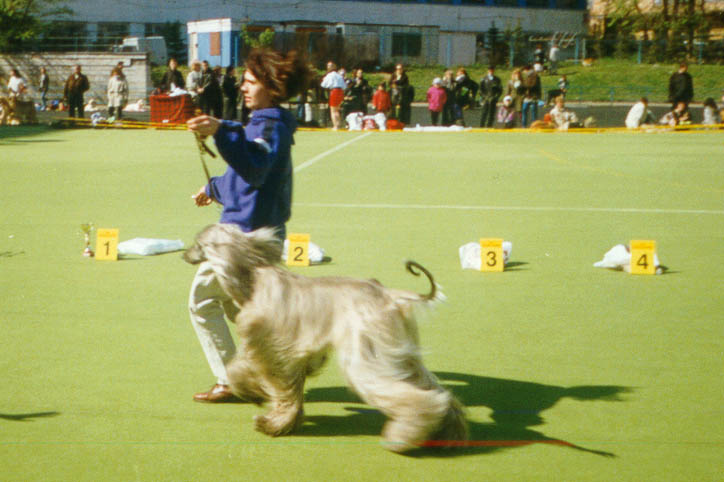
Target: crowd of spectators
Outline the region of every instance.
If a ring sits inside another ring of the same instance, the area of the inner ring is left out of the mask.
[[[561,51],[554,43],[547,54],[539,44],[534,52],[532,63],[513,69],[507,81],[497,77],[494,66],[489,66],[482,78],[474,80],[463,67],[442,72],[441,76],[433,78],[425,96],[431,126],[466,126],[466,111],[480,107],[480,127],[506,129],[518,127],[549,127],[563,130],[583,126],[576,113],[566,107],[565,100],[570,84],[565,74],[560,75],[554,88],[547,90],[543,96],[541,76],[556,74]],[[352,113],[365,116],[382,114],[385,119],[397,121],[398,125],[409,125],[412,120],[412,107],[415,91],[403,64],[397,64],[386,80],[371,86],[362,69],[354,69],[349,76],[345,70],[329,60],[326,73],[318,78],[311,88],[295,99],[297,119],[303,125],[344,128],[347,117]],[[206,61],[193,61],[186,77],[179,70],[177,61],[172,58],[154,93],[173,95],[188,94],[202,112],[222,119],[248,121],[248,112],[240,95],[241,82],[235,67],[213,67]],[[653,115],[647,98],[643,97],[631,107],[624,121],[626,127],[633,128],[649,125],[679,126],[693,123],[689,107],[694,98],[693,80],[685,62],[669,78],[668,91],[671,109],[657,120]],[[128,102],[129,85],[123,71],[123,65],[120,61],[111,71],[106,88],[108,118],[121,119]],[[79,64],[64,82],[63,102],[71,117],[83,117],[85,112],[84,96],[91,84]],[[14,69],[7,84],[9,97],[21,102],[33,102],[27,81]],[[48,106],[49,76],[43,67],[37,80],[38,110],[44,110],[58,105]],[[714,98],[707,98],[703,104],[701,124],[719,124],[723,118]]]

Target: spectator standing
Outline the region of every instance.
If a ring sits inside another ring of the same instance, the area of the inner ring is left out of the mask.
[[[442,79],[438,78],[435,78],[427,92],[427,98],[429,113],[430,111],[431,122],[433,126],[437,126],[439,120],[440,114],[443,110],[447,99],[447,95],[444,88],[442,86]]]
[[[347,104],[346,113],[355,112],[360,112],[365,116],[367,113],[367,106],[371,97],[371,90],[368,82],[364,77],[363,69],[356,69],[354,72],[354,77],[348,82],[345,94],[346,102]]]
[[[452,70],[446,70],[443,75],[442,82],[442,86],[445,90],[446,94],[446,101],[442,113],[442,125],[447,126],[453,125],[455,121],[454,112],[455,101],[454,98],[454,92],[455,82]]]
[[[558,63],[560,59],[560,49],[555,41],[551,47],[549,51],[548,59],[550,60],[550,65],[549,74],[553,75],[557,73],[557,69]]]
[[[85,92],[89,90],[90,86],[88,79],[82,72],[82,68],[81,65],[76,65],[73,72],[66,81],[64,89],[64,96],[69,107],[69,116],[73,117],[84,118],[84,101],[83,96]]]
[[[333,126],[333,130],[338,130],[341,126],[341,105],[344,99],[344,93],[346,86],[344,78],[337,70],[337,65],[330,60],[327,64],[327,73],[322,80],[321,87],[329,91],[329,96],[328,104],[330,116]]]
[[[521,70],[517,68],[511,72],[511,77],[507,85],[507,95],[512,98],[513,107],[516,112],[516,115],[519,119],[522,109],[522,103],[525,93],[525,87],[522,81]]]
[[[222,110],[221,106],[223,102],[222,99],[221,88],[216,74],[207,61],[202,61],[202,73],[200,85],[198,89],[199,93],[199,104],[203,113],[218,118],[222,117]]]
[[[654,117],[648,106],[648,99],[645,97],[641,97],[639,101],[632,106],[627,115],[625,121],[626,128],[633,129],[638,128],[642,126],[655,123]]]
[[[185,83],[187,92],[191,95],[193,101],[198,105],[200,102],[199,93],[199,89],[201,85],[202,79],[201,64],[198,60],[194,60],[191,65],[191,69],[187,75]]]
[[[41,95],[41,106],[43,111],[46,110],[47,99],[47,95],[49,90],[49,86],[50,80],[45,67],[40,67],[39,87],[39,91]]]
[[[406,125],[410,123],[411,115],[411,105],[414,98],[414,89],[411,85],[408,77],[402,64],[397,64],[392,78],[395,82],[400,94],[400,98],[398,120]]]
[[[381,82],[378,86],[373,96],[372,103],[373,107],[375,108],[376,112],[385,114],[385,116],[389,116],[389,114],[391,107],[390,95],[387,91],[385,82]]]
[[[679,67],[678,71],[671,75],[669,82],[669,100],[672,104],[672,109],[676,109],[676,105],[681,101],[687,105],[692,101],[694,95],[693,86],[693,81],[692,77],[688,72],[688,65],[684,62],[682,62]]]
[[[532,67],[528,64],[521,73],[522,82],[525,87],[522,105],[522,126],[527,127],[538,118],[538,104],[541,94],[541,86],[540,77]]]
[[[9,92],[10,98],[16,100],[25,101],[27,96],[27,87],[24,80],[16,68],[11,69],[11,74],[7,86]]]
[[[400,120],[402,100],[402,92],[398,85],[396,80],[392,80],[391,83],[390,96],[391,108],[391,112],[390,117],[395,119]]]
[[[542,43],[537,43],[533,55],[534,61],[533,65],[534,69],[537,73],[541,73],[545,68],[545,61],[546,55]]]
[[[223,120],[236,120],[237,112],[237,107],[239,88],[237,77],[235,75],[235,70],[233,66],[228,66],[223,77],[221,88],[223,96]]]
[[[467,110],[473,103],[477,93],[478,87],[477,83],[471,80],[464,68],[459,68],[456,74],[454,90],[453,94],[455,99],[454,114],[455,123],[463,126],[465,125],[464,118],[464,110]]]
[[[702,124],[707,125],[721,124],[721,117],[715,101],[712,97],[708,97],[705,101],[703,105],[703,119]]]
[[[497,103],[503,91],[502,83],[499,77],[495,75],[495,70],[493,66],[489,66],[487,70],[487,75],[481,79],[479,91],[481,100],[482,112],[481,116],[480,127],[493,127],[495,119]]]
[[[112,71],[107,86],[108,108],[108,114],[109,118],[115,118],[121,120],[123,109],[127,103],[128,97],[128,84],[126,79],[118,67],[115,67]]]
[[[180,89],[185,89],[185,82],[180,71],[177,70],[178,64],[177,60],[174,58],[170,58],[168,62],[168,69],[165,73],[160,86],[162,92],[167,93],[172,91],[177,88]]]

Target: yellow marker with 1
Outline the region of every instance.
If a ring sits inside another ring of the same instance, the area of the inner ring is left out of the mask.
[[[96,253],[95,258],[98,260],[107,260],[116,261],[118,258],[118,253],[117,248],[119,240],[119,229],[98,229],[96,243]]]

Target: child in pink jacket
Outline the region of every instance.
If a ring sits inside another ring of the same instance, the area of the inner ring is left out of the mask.
[[[438,125],[439,116],[443,109],[447,99],[447,95],[444,88],[442,86],[442,80],[439,78],[435,78],[432,83],[432,86],[428,89],[427,94],[428,107],[430,112],[431,120],[433,126]]]

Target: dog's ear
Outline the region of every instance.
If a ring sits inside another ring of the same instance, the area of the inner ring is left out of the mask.
[[[251,243],[251,248],[253,256],[257,258],[255,264],[260,265],[273,265],[279,263],[281,259],[283,244],[279,237],[276,229],[267,227],[258,229],[246,235]]]
[[[236,225],[218,223],[207,227],[197,235],[195,245],[187,251],[186,260],[190,262],[209,261],[220,283],[227,294],[238,301],[249,299],[253,290],[254,270],[259,267],[272,265],[280,262],[282,245],[276,235],[276,231],[271,228],[263,228],[250,233],[245,233]]]

